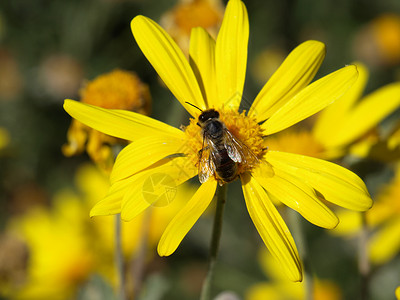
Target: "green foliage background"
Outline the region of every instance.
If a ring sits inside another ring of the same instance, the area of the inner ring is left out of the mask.
[[[57,0],[5,0],[0,2],[0,52],[16,61],[21,84],[12,95],[0,93],[0,125],[9,131],[11,140],[9,146],[0,152],[0,230],[8,220],[23,213],[39,202],[51,206],[52,195],[63,186],[73,186],[73,179],[77,166],[88,159],[86,155],[70,158],[63,157],[60,150],[65,141],[70,118],[62,107],[64,98],[79,99],[78,87],[62,94],[50,90],[42,75],[44,61],[51,55],[61,54],[71,56],[80,68],[83,78],[91,80],[100,74],[119,68],[135,71],[150,88],[153,99],[152,117],[176,126],[180,125],[187,116],[169,91],[161,86],[155,72],[140,51],[132,36],[129,25],[132,18],[140,13],[158,21],[161,14],[173,6],[175,2],[170,0],[153,1]],[[318,39],[327,44],[327,56],[317,76],[320,77],[360,58],[354,52],[354,38],[364,25],[383,12],[400,13],[400,0],[355,0],[323,1],[309,0],[263,1],[245,0],[250,20],[249,69],[260,51],[268,47],[280,47],[287,52],[306,39]],[[255,258],[262,244],[247,213],[240,189],[237,183],[230,186],[215,284],[215,291],[232,290],[242,296],[251,284],[267,280]],[[163,265],[158,272],[150,273],[146,284],[164,295],[159,299],[196,299],[206,269],[212,217],[206,216],[200,220],[186,238],[173,256],[157,260],[156,266]],[[357,268],[357,245],[355,240],[344,240],[330,235],[324,230],[316,227],[300,219],[301,225],[304,229],[312,266],[319,277],[330,279],[338,283],[346,299],[357,299],[360,285]],[[370,287],[372,299],[394,299],[394,287],[400,284],[400,259],[398,255],[389,265],[374,269]],[[360,169],[355,169],[366,181],[372,194],[392,176],[391,169],[386,163],[369,161]],[[400,65],[373,67],[367,90],[371,91],[383,85],[400,79]],[[253,99],[262,86],[248,72],[245,91],[245,99]],[[79,299],[87,299],[86,289],[90,286],[110,291],[101,278],[95,277],[82,288]]]

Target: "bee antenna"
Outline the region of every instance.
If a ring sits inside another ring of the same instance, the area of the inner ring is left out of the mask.
[[[190,105],[196,108],[202,112],[204,111],[202,110],[198,107],[193,104],[189,103],[190,102],[185,102],[185,103]]]

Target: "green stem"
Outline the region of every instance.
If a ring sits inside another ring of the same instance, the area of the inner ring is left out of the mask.
[[[117,272],[119,279],[118,277],[119,287],[119,297],[121,300],[125,300],[126,299],[125,290],[125,281],[124,262],[122,250],[121,225],[121,223],[120,214],[116,214],[115,217],[115,259]]]
[[[143,284],[143,279],[145,268],[145,264],[146,256],[148,248],[148,240],[150,223],[151,219],[152,209],[148,208],[144,213],[140,235],[139,242],[139,247],[132,260],[131,267],[133,287],[133,299],[139,299],[139,295]]]
[[[227,196],[227,184],[222,185],[224,186],[219,186],[217,190],[217,203],[215,215],[214,220],[212,236],[210,249],[209,266],[208,272],[203,285],[200,300],[211,300],[211,284],[213,279],[215,266],[218,252],[221,234],[222,232],[223,214]]]

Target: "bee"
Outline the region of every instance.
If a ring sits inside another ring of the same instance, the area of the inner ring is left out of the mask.
[[[199,152],[198,168],[199,180],[202,183],[206,182],[210,176],[214,176],[220,185],[231,182],[237,178],[240,165],[253,166],[258,163],[258,158],[250,149],[229,131],[219,117],[219,112],[214,109],[208,109],[204,111],[193,105],[187,102],[189,104],[199,109],[201,113],[198,118],[197,124],[201,129],[203,140],[203,144],[202,148]]]

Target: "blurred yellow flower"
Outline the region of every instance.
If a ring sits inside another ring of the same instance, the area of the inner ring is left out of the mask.
[[[15,235],[26,242],[29,250],[28,269],[25,283],[12,292],[13,299],[70,299],[74,294],[78,285],[87,279],[94,266],[95,261],[94,254],[87,239],[89,235],[84,231],[86,227],[82,218],[85,212],[79,199],[70,195],[60,194],[55,198],[53,211],[49,212],[47,208],[39,207],[31,211],[25,216],[12,219],[9,228],[9,233]]]
[[[371,226],[372,232],[368,245],[368,251],[370,260],[375,264],[382,264],[394,258],[400,251],[400,242],[399,238],[400,234],[400,164],[397,164],[394,177],[390,183],[383,187],[375,198],[374,205],[366,214],[366,218],[367,226]],[[352,236],[360,231],[362,224],[361,215],[349,211],[339,210],[337,213],[341,220],[339,226],[330,233],[342,235]]]
[[[342,299],[342,294],[338,286],[334,282],[327,280],[313,279],[313,286],[312,295],[307,295],[306,293],[307,281],[299,283],[293,283],[283,276],[280,270],[281,266],[274,260],[270,254],[263,250],[264,251],[260,251],[259,259],[261,268],[270,280],[271,281],[257,283],[249,288],[245,296],[245,300],[263,300],[267,299],[280,300],[301,300],[305,299],[324,300],[338,300]]]
[[[223,16],[223,4],[221,0],[178,0],[178,3],[171,9],[161,16],[160,23],[175,41],[185,54],[187,57],[189,53],[189,45],[190,35],[192,28],[199,27],[205,28],[214,39],[217,34],[221,24]]]
[[[299,129],[283,133],[266,141],[271,150],[289,151],[305,155],[328,159],[335,159],[349,152],[363,157],[368,155],[374,145],[380,142],[380,138],[373,131],[376,126],[386,117],[400,106],[400,82],[391,83],[361,98],[367,82],[368,76],[368,71],[364,65],[360,63],[356,63],[359,75],[357,81],[347,93],[339,99],[319,113],[315,120],[311,130],[303,129]]]
[[[272,48],[268,48],[258,53],[251,65],[251,70],[250,68],[251,73],[256,81],[260,84],[264,84],[273,74],[279,67],[282,62],[286,57],[288,53],[282,49],[277,47]]]
[[[134,111],[139,113],[148,114],[150,110],[151,100],[150,93],[147,86],[141,82],[137,75],[132,72],[116,69],[116,70],[99,76],[92,81],[88,82],[80,91],[81,97],[81,102],[95,105],[106,108],[123,109]],[[111,146],[121,141],[113,137],[104,134],[88,127],[76,120],[73,120],[67,134],[68,143],[62,147],[63,154],[69,156],[81,154],[85,149],[92,160],[105,170],[110,170],[114,161],[114,154]]]
[[[72,117],[102,132],[133,142],[120,152],[111,174],[111,185],[108,195],[94,206],[90,215],[104,215],[120,213],[123,220],[131,220],[155,202],[147,198],[143,188],[147,180],[156,174],[167,174],[177,186],[198,174],[198,154],[203,145],[201,129],[195,124],[200,110],[217,109],[221,119],[232,134],[249,148],[260,162],[256,167],[245,163],[237,164],[248,211],[262,239],[292,281],[302,281],[302,267],[293,239],[285,223],[270,199],[277,199],[296,210],[312,223],[327,228],[334,228],[338,222],[336,215],[323,203],[322,198],[338,205],[359,211],[370,209],[372,203],[365,185],[357,175],[335,164],[309,157],[264,149],[262,143],[265,136],[281,131],[319,111],[346,92],[357,78],[357,71],[355,66],[345,67],[309,85],[325,56],[325,45],[316,41],[307,41],[293,50],[257,96],[247,115],[238,111],[242,96],[246,68],[249,27],[246,7],[240,0],[229,0],[216,42],[203,28],[192,29],[189,61],[168,34],[155,22],[143,16],[137,16],[131,21],[132,32],[140,48],[164,82],[184,107],[195,119],[182,131],[163,123],[136,113],[120,110],[110,110],[70,100],[65,101],[64,108]],[[214,172],[200,187],[194,195],[167,226],[158,245],[158,253],[163,256],[172,254],[212,200],[218,183],[224,183]]]
[[[355,36],[353,46],[355,54],[358,59],[362,60],[375,67],[390,66],[396,66],[400,61],[400,15],[392,13],[383,13],[370,21],[359,30]]]
[[[178,188],[173,187],[175,193],[168,206],[162,207],[152,206],[150,211],[139,214],[134,221],[122,223],[122,249],[124,254],[127,259],[131,259],[131,256],[135,254],[139,245],[138,243],[142,231],[143,231],[147,221],[148,243],[149,248],[154,248],[167,225],[179,210],[184,203],[191,197],[195,190],[191,185],[183,185]],[[76,184],[82,192],[85,202],[86,212],[98,202],[98,200],[104,198],[109,188],[109,179],[100,172],[91,163],[83,166],[78,170],[76,177]],[[104,216],[90,219],[90,222],[93,226],[96,233],[96,238],[103,249],[110,257],[114,250],[115,231],[114,226],[115,220],[113,216]],[[146,222],[145,218],[149,218]]]
[[[395,291],[395,295],[397,300],[400,300],[400,286],[398,286]]]
[[[26,282],[5,290],[16,299],[71,299],[76,294],[77,288],[89,278],[93,273],[99,273],[112,284],[116,283],[117,277],[114,264],[115,238],[115,218],[109,216],[92,219],[88,218],[89,209],[96,201],[104,196],[108,189],[108,178],[94,166],[90,164],[85,164],[77,171],[76,180],[79,193],[68,190],[62,190],[55,196],[51,209],[44,207],[38,207],[23,216],[12,218],[8,226],[8,233],[26,243],[29,252]],[[166,209],[152,208],[149,215],[141,214],[135,221],[122,223],[122,248],[126,263],[135,258],[142,239],[142,234],[148,234],[143,238],[146,243],[145,248],[154,249],[164,229],[181,206],[184,201],[194,193],[194,189],[183,185],[176,193],[174,201]],[[152,251],[149,251],[145,258],[150,260]]]

